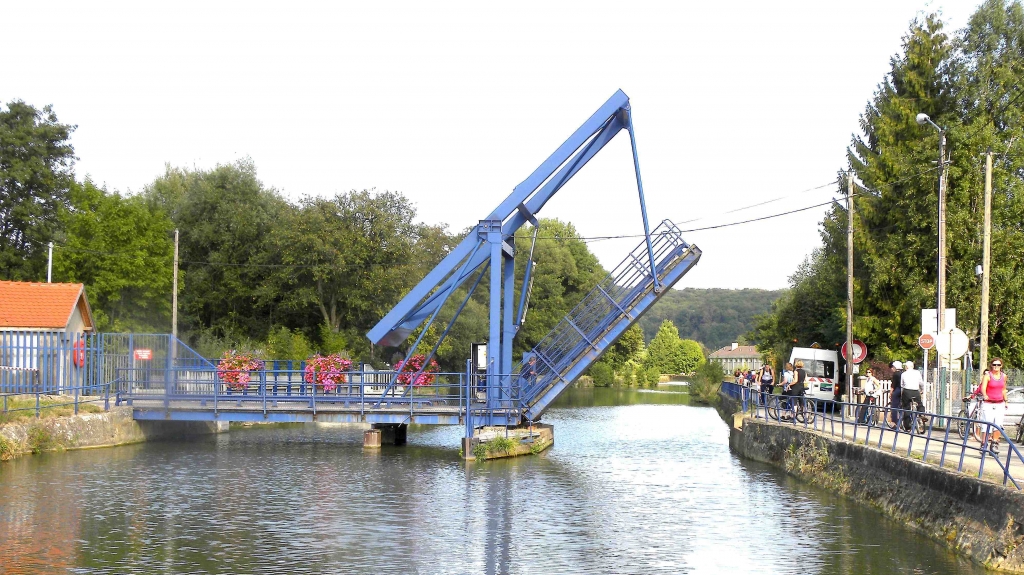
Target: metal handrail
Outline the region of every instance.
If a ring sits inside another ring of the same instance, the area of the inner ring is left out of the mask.
[[[104,411],[110,411],[110,395],[111,387],[118,382],[112,381],[100,385],[94,384],[64,387],[64,391],[74,391],[73,398],[65,402],[42,405],[41,396],[54,396],[53,391],[9,392],[0,393],[2,406],[0,413],[6,414],[11,412],[34,411],[36,418],[40,418],[43,410],[61,407],[74,406],[74,414],[77,415],[81,404],[93,404],[102,401],[104,405]],[[15,408],[9,406],[9,398],[27,396],[35,395],[35,406]],[[104,393],[97,395],[86,395],[80,392],[85,390],[96,391],[98,386]],[[58,394],[58,397],[64,397],[64,394]]]
[[[1011,465],[1018,464],[1024,471],[1024,455],[1018,445],[1013,443],[1003,427],[990,422],[971,418],[908,410],[873,404],[822,400],[804,396],[789,396],[763,393],[734,383],[723,382],[722,389],[725,394],[742,402],[744,411],[750,411],[754,418],[778,424],[796,426],[855,442],[862,440],[865,445],[917,460],[918,453],[922,462],[927,464],[937,463],[928,457],[936,442],[942,447],[937,464],[940,468],[949,469],[945,464],[948,456],[957,457],[956,472],[968,474],[963,467],[968,454],[977,454],[980,458],[976,477],[983,478],[985,465],[988,460],[994,461],[1001,471],[1003,485],[1011,484],[1018,490],[1024,489],[1011,472]],[[971,444],[969,440],[973,426],[979,426],[984,430],[983,437],[988,438],[996,431],[1006,438],[1006,452],[998,456],[985,447]],[[778,410],[775,417],[770,416],[767,409],[773,402],[779,407],[783,401],[794,402],[804,410],[815,409],[813,416],[804,416],[802,422],[795,417],[786,420]],[[927,423],[923,434],[916,433],[914,418],[926,417]],[[907,416],[912,417],[909,431],[902,428]],[[869,414],[868,422],[861,421],[861,407]],[[915,443],[925,442],[920,452],[914,451]],[[901,436],[906,439],[906,452],[899,445]],[[888,421],[895,421],[895,427],[890,427]],[[824,408],[822,412],[816,412],[819,405]],[[877,432],[877,440],[872,439],[873,432]],[[874,421],[881,414],[881,422]],[[966,430],[962,434],[959,430],[961,426]],[[855,414],[849,419],[847,413]]]

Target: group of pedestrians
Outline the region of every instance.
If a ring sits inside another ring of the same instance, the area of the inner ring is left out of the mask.
[[[923,374],[915,369],[914,362],[895,360],[890,365],[893,370],[889,399],[888,419],[892,426],[900,425],[906,431],[914,428],[914,420],[923,410],[924,403],[922,395]],[[973,393],[982,403],[981,420],[993,424],[991,433],[987,433],[981,442],[981,447],[999,455],[1001,435],[998,429],[1003,427],[1003,417],[1007,408],[1007,380],[1003,360],[997,357],[992,359],[982,376],[980,384]],[[787,362],[781,374],[777,374],[770,364],[764,363],[759,370],[735,370],[736,383],[749,387],[752,393],[759,393],[762,403],[779,388],[782,396],[803,397],[806,391],[806,372],[802,361],[797,360],[795,364]],[[857,411],[857,421],[868,424],[873,410],[868,407],[882,404],[884,397],[883,387],[876,369],[868,368],[861,387],[864,398]]]
[[[768,363],[764,363],[760,369],[755,372],[750,372],[750,377],[743,377],[753,392],[759,392],[762,404],[767,400],[767,396],[775,394],[777,385],[781,391],[781,395],[796,398],[805,396],[807,374],[805,370],[803,361],[798,359],[795,364],[787,362],[781,374],[777,377],[774,369]],[[787,405],[795,404],[799,399],[787,403]]]

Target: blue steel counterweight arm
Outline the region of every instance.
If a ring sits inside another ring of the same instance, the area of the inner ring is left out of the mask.
[[[622,130],[629,131],[647,246],[649,263],[656,290],[660,291],[659,278],[651,242],[628,98],[620,89],[610,98],[535,170],[492,212],[439,264],[404,297],[366,336],[377,345],[394,346],[401,345],[413,331],[426,321],[425,332],[435,319],[440,308],[452,293],[477,270],[486,265],[491,265],[488,359],[494,367],[488,375],[488,408],[494,408],[499,398],[508,398],[508,373],[513,369],[512,342],[524,314],[533,256],[526,264],[527,273],[519,290],[520,299],[517,311],[514,306],[515,290],[514,275],[514,234],[527,222],[538,224],[536,215],[560,189]]]
[[[529,219],[518,210],[520,204],[524,204],[530,215],[535,215],[556,192],[624,127],[622,116],[628,113],[628,98],[620,89],[522,183],[484,220],[503,220],[502,233],[506,236],[511,235]],[[398,346],[439,304],[439,294],[444,293],[451,284],[460,285],[469,276],[453,274],[482,241],[474,230],[439,264],[396,305],[366,336],[377,345]],[[489,259],[485,250],[479,250],[468,267],[470,273]],[[550,178],[550,182],[538,190]]]

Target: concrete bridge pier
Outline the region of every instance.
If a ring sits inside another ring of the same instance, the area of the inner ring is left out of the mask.
[[[408,424],[372,424],[372,428],[364,433],[364,447],[369,448],[379,448],[383,445],[404,445],[407,441],[407,436]]]

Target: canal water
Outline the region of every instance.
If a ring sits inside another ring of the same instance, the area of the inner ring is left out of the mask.
[[[188,443],[157,443],[23,458],[0,465],[0,573],[766,573],[860,574],[865,573],[983,573],[980,569],[874,511],[788,477],[773,468],[738,458],[728,450],[728,428],[713,409],[691,404],[687,395],[678,391],[570,390],[544,418],[555,427],[556,445],[539,457],[465,464],[457,454],[461,427],[417,427],[410,429],[408,445],[364,452],[360,428],[324,425],[253,427]]]

